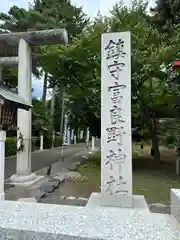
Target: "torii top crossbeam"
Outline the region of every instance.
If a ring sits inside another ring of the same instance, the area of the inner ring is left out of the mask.
[[[0,66],[14,67],[17,66],[18,62],[18,57],[3,57],[1,58],[0,59]]]
[[[48,45],[64,44],[68,44],[68,35],[66,29],[49,29],[51,30],[35,31],[24,32],[14,33],[8,33],[0,34],[0,55],[4,55],[7,51],[9,49],[13,54],[17,50],[20,38],[21,39],[23,39],[33,46]],[[15,48],[15,51],[14,50],[13,48]]]

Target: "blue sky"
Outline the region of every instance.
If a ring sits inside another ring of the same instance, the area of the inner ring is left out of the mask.
[[[120,2],[117,0],[71,0],[71,2],[79,7],[82,6],[84,11],[89,17],[95,17],[99,9],[103,15],[107,15],[112,8],[112,7],[116,2]],[[29,4],[32,0],[2,0],[1,4],[1,8],[0,11],[5,13],[8,12],[9,8],[14,5],[24,8],[28,8]],[[34,96],[39,97],[42,95],[42,80],[37,80],[33,79],[33,83],[32,83],[34,91],[33,94]],[[133,0],[124,0],[125,4],[130,5],[132,1]],[[149,3],[151,4],[155,1],[153,0],[149,0]]]

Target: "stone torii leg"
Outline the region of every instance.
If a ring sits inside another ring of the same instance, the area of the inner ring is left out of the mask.
[[[3,70],[1,64],[0,67],[0,82],[4,81],[3,80],[2,71]]]
[[[4,165],[5,155],[5,148],[6,132],[1,130],[0,131],[0,172],[1,170],[0,175],[0,200],[4,200],[5,195],[4,194],[4,167],[5,163]],[[2,71],[3,69],[1,65],[0,66],[0,83],[4,82],[3,81],[3,75]]]
[[[18,138],[20,133],[21,133],[23,137],[23,143],[24,147],[21,151],[17,152],[17,157],[16,174],[11,177],[11,180],[16,183],[20,182],[20,183],[33,181],[36,179],[36,175],[33,173],[31,173],[31,131],[32,127],[31,116],[31,110],[27,111],[20,109],[18,109],[18,123],[17,121],[18,128],[18,132],[17,136]],[[32,103],[32,95],[31,91],[32,87],[31,79],[32,69],[32,62],[31,49],[30,45],[24,40],[22,38],[19,42],[19,50],[18,54],[19,58],[18,69],[18,91],[20,96],[24,98],[27,102],[27,103],[31,105]]]

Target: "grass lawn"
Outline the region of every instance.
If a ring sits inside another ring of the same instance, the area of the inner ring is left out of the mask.
[[[155,164],[151,157],[144,156],[141,154],[133,154],[134,158],[133,159],[133,188],[134,194],[144,195],[148,203],[154,203],[161,202],[159,203],[169,204],[170,200],[170,188],[180,188],[180,177],[175,176],[175,169],[174,164],[168,164],[164,163],[159,165]],[[94,164],[82,165],[79,169],[79,171],[82,175],[87,177],[88,180],[84,182],[76,182],[77,186],[75,187],[79,189],[79,194],[85,197],[89,197],[92,192],[100,192],[100,168],[96,164],[99,160],[100,155],[101,154],[97,153],[92,157],[96,160],[93,160]],[[91,156],[90,161],[91,161]]]
[[[135,194],[144,195],[148,203],[154,203],[161,202],[159,203],[169,204],[170,202],[170,189],[173,188],[180,188],[180,178],[176,177],[175,174],[169,174],[168,171],[165,171],[161,169],[157,170],[153,170],[153,171],[149,170],[137,171],[138,170],[133,171],[133,190]]]

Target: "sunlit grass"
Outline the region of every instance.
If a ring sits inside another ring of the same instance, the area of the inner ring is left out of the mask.
[[[170,200],[170,188],[180,188],[180,178],[175,175],[175,171],[173,166],[166,165],[162,164],[163,165],[158,165],[150,158],[143,158],[141,154],[139,154],[141,148],[137,145],[133,147],[133,190],[134,194],[140,195],[144,195],[148,203],[157,202],[168,204]],[[79,187],[83,189],[94,191],[100,191],[100,165],[95,164],[100,162],[100,152],[98,152],[93,155],[91,155],[89,159],[88,164],[82,165],[79,169],[79,171],[82,175],[87,177],[88,181],[79,183]]]

